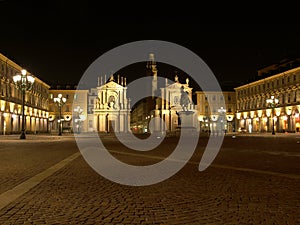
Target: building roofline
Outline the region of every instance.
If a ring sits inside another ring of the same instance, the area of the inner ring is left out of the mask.
[[[256,84],[259,84],[269,80],[272,80],[282,76],[286,76],[285,75],[299,71],[300,71],[300,67],[296,67],[298,68],[295,68],[279,73],[278,74],[267,77],[257,80],[253,82],[248,83],[234,88],[234,90],[237,90],[242,89],[249,86]]]
[[[17,70],[21,71],[22,69],[26,69],[24,68],[23,68],[15,62],[6,56],[1,53],[0,54],[0,59],[1,59],[7,63],[8,63],[12,66]],[[39,81],[39,82],[43,84],[49,89],[50,87],[50,85],[43,81],[39,78],[33,74],[29,71],[27,71],[27,73],[33,76],[34,76],[35,79]]]

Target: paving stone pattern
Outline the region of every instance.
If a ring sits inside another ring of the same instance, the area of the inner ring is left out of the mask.
[[[300,180],[277,176],[212,167],[202,172],[198,171],[197,161],[201,154],[192,157],[191,162],[174,176],[160,183],[144,187],[136,187],[121,185],[105,179],[92,170],[81,156],[42,182],[0,211],[0,224],[114,224],[230,224],[300,224]],[[263,161],[259,159],[262,155],[267,158],[268,154],[256,152],[258,148],[253,148],[254,152],[235,150],[238,154],[234,154],[235,146],[231,145],[232,139],[224,143],[224,148],[216,160],[216,163],[242,167],[244,159],[254,162],[253,166],[257,169],[265,168]],[[298,174],[295,162],[296,159],[300,168],[298,156],[288,156],[282,157],[278,154],[274,162],[282,162],[282,170],[277,168],[277,172],[294,172]],[[244,146],[244,150],[255,144],[250,139],[246,139],[244,144],[240,139],[240,144]],[[134,157],[138,162],[149,162],[148,158]],[[66,149],[72,149],[73,144],[65,142]],[[291,169],[289,169],[288,160],[292,160]],[[272,170],[273,164],[269,163],[268,169]],[[268,145],[269,140],[260,140]],[[36,164],[41,169],[45,169],[40,164]],[[249,167],[253,164],[244,163]],[[287,141],[286,145],[294,143]],[[121,158],[126,156],[120,154]],[[274,151],[279,151],[280,147]],[[286,150],[282,147],[282,151]]]

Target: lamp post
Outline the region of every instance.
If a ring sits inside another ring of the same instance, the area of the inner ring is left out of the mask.
[[[27,75],[27,71],[25,69],[21,69],[21,74],[17,74],[13,76],[13,80],[17,87],[17,88],[21,90],[22,94],[22,128],[21,132],[20,139],[26,139],[25,122],[25,109],[24,111],[25,105],[25,97],[26,91],[27,91],[31,90],[35,79],[33,76],[29,75]]]
[[[62,122],[61,115],[62,107],[66,102],[66,98],[62,97],[62,94],[58,94],[58,97],[56,98],[54,98],[54,102],[57,104],[59,111],[59,117],[58,121],[59,127],[59,134],[57,135],[61,136],[62,134]]]
[[[83,114],[82,116],[83,110],[80,106],[77,106],[74,110],[74,112],[78,113],[77,114],[77,118],[75,118],[75,121],[78,135],[80,132],[80,128],[81,122],[85,120],[85,116]]]
[[[279,100],[272,95],[271,98],[266,100],[267,106],[269,106],[272,110],[272,135],[275,135],[275,131],[274,116],[274,109],[279,102]]]
[[[221,119],[220,117],[221,127],[221,133],[223,129],[224,133],[225,131],[224,127],[225,129],[225,124],[226,118],[225,117],[226,109],[225,109],[222,107],[218,109],[218,112],[221,116],[220,115]]]

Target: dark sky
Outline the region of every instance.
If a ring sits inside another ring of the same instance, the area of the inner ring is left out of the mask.
[[[149,2],[145,2],[139,10],[131,9],[132,10],[115,11],[111,5],[107,6],[101,5],[95,1],[2,1],[0,3],[1,30],[0,35],[0,52],[7,56],[43,80],[49,83],[76,84],[84,72],[94,60],[113,48],[129,42],[143,40],[162,40],[176,43],[189,49],[203,59],[212,70],[221,84],[237,85],[255,76],[257,69],[276,63],[285,58],[300,57],[300,38],[299,20],[291,14],[288,18],[283,15],[273,20],[261,18],[262,13],[250,12],[254,19],[244,20],[237,17],[221,18],[212,21],[206,18],[214,18],[216,14],[203,15],[206,9],[202,9],[196,13],[189,13],[177,6],[176,10],[162,7],[157,14],[158,5],[153,5]],[[244,15],[243,10],[239,15]],[[128,80],[134,78],[128,76]],[[137,75],[141,74],[140,70]]]

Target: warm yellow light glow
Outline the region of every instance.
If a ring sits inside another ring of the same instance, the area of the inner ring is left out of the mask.
[[[286,108],[286,111],[287,115],[291,115],[292,111],[292,108],[288,108],[290,107]]]
[[[257,111],[258,117],[262,117],[262,110],[259,110]]]
[[[212,121],[217,121],[218,119],[218,115],[212,115],[211,117]]]
[[[12,114],[14,110],[14,106],[15,104],[11,102],[9,103],[10,105],[10,111]]]
[[[20,81],[21,80],[21,76],[22,75],[18,74],[14,76],[13,77],[13,81],[16,83]]]
[[[275,111],[276,116],[280,116],[281,110],[280,108],[276,108]]]
[[[50,115],[49,117],[49,121],[53,121],[55,118],[55,116],[54,115]]]
[[[35,79],[33,76],[28,75],[27,77],[28,83],[29,81],[32,85],[34,83]]]
[[[6,102],[2,100],[0,100],[1,111],[4,111],[5,109],[5,104]]]
[[[203,115],[199,115],[198,117],[198,121],[204,122],[203,121]]]
[[[233,115],[226,115],[227,122],[228,121],[232,121],[234,117]]]
[[[26,75],[27,73],[26,69],[22,69],[21,72],[22,75]]]
[[[70,121],[72,117],[70,116],[72,115],[65,115],[64,118],[66,121]]]
[[[267,117],[270,117],[271,115],[271,109],[266,109],[266,113]]]

